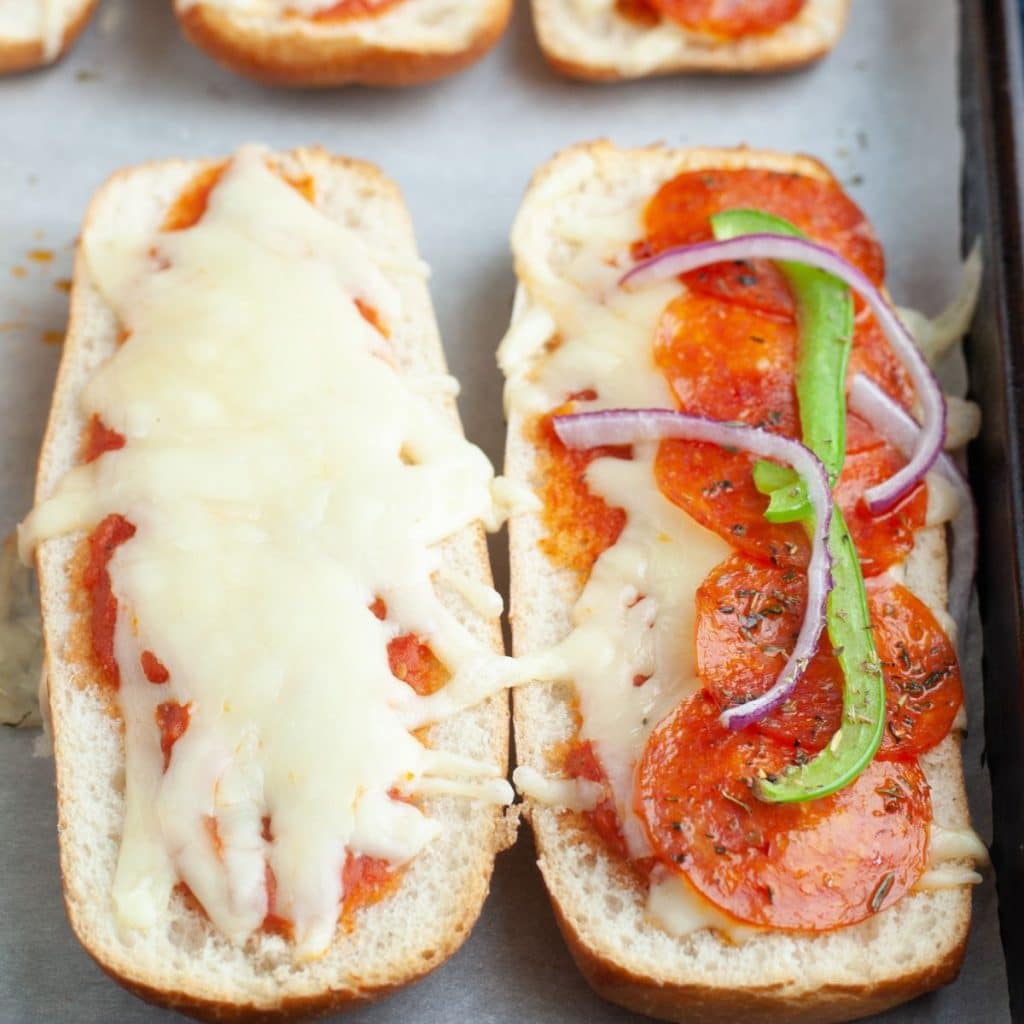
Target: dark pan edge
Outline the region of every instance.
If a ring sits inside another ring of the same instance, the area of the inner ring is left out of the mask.
[[[1024,466],[1021,447],[1024,436],[1024,290],[1022,286],[1021,150],[1018,136],[1024,111],[1020,26],[1016,0],[962,0],[961,96],[965,154],[963,201],[965,242],[982,237],[986,274],[979,308],[966,349],[972,395],[985,412],[982,434],[969,450],[971,483],[978,503],[981,546],[978,583],[984,632],[984,684],[986,758],[992,781],[994,832],[992,854],[997,880],[1001,934],[1007,961],[1013,1020],[1024,1021],[1024,972],[1015,968],[1024,962],[1024,628]]]

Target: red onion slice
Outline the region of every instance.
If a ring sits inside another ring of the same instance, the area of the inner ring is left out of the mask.
[[[760,259],[798,263],[815,267],[843,281],[863,298],[885,333],[895,353],[909,373],[921,406],[923,422],[905,466],[891,477],[867,491],[864,497],[869,508],[875,515],[890,510],[908,494],[931,468],[942,451],[945,438],[945,403],[937,380],[913,338],[876,286],[859,270],[829,248],[802,238],[770,234],[752,234],[732,239],[671,248],[637,265],[620,279],[620,286],[630,289],[660,282],[716,263]]]
[[[934,468],[951,484],[958,497],[958,511],[951,524],[952,536],[952,566],[949,582],[949,606],[962,640],[964,635],[977,556],[976,512],[968,484],[952,458],[942,452],[935,461]],[[911,416],[873,381],[864,374],[856,374],[852,382],[849,395],[849,407],[867,421],[886,439],[905,454],[914,450],[921,428]]]
[[[579,449],[610,445],[625,445],[674,439],[705,442],[725,447],[742,449],[791,467],[804,479],[815,516],[811,556],[807,571],[808,589],[805,616],[794,648],[782,671],[771,688],[757,698],[724,711],[720,721],[729,728],[739,730],[762,719],[785,701],[803,674],[817,649],[826,618],[826,603],[832,584],[828,539],[832,510],[832,497],[825,468],[817,457],[800,442],[745,425],[728,423],[663,409],[609,410],[554,417],[553,421],[556,434],[567,447]]]

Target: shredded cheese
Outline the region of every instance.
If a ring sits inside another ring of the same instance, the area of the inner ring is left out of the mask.
[[[576,812],[594,810],[602,795],[603,787],[598,783],[583,779],[561,778],[557,779],[549,778],[527,765],[520,765],[513,773],[513,782],[520,793],[540,803]]]

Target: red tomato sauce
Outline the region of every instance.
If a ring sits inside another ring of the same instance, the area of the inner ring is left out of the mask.
[[[144,650],[140,657],[140,663],[144,674],[149,682],[159,685],[166,683],[170,677],[169,669],[149,650]]]
[[[400,880],[402,871],[392,869],[387,861],[356,855],[348,852],[342,871],[342,887],[343,893],[341,919],[344,926],[349,929],[353,926],[356,912],[381,900],[396,888]],[[287,917],[278,913],[276,906],[277,884],[273,870],[268,862],[266,866],[266,881],[268,900],[268,910],[262,925],[262,932],[279,935],[289,941],[293,939],[293,922]]]
[[[124,436],[106,426],[97,414],[93,414],[90,419],[86,431],[82,454],[83,461],[87,463],[94,461],[107,452],[123,448],[126,442]]]
[[[641,11],[636,8],[647,8],[654,21],[663,16],[690,30],[726,39],[734,39],[771,32],[795,18],[806,4],[806,0],[638,0],[627,0],[626,5],[618,4],[619,12],[635,21],[641,21]]]
[[[403,0],[341,0],[333,5],[312,15],[310,20],[319,21],[337,21],[361,18],[378,17],[400,4]]]
[[[165,772],[169,766],[174,746],[185,733],[188,727],[190,719],[190,705],[180,703],[176,701],[170,701],[159,704],[154,715],[160,732],[160,744],[164,759],[163,766]]]
[[[396,889],[401,879],[403,869],[392,869],[387,861],[362,855],[356,855],[349,851],[342,872],[343,898],[342,924],[349,929],[353,926],[355,914],[361,909],[380,901]]]
[[[165,217],[161,228],[165,231],[179,231],[192,227],[201,219],[207,208],[211,192],[220,180],[227,168],[227,162],[221,162],[210,166],[197,173],[181,192]],[[289,184],[311,203],[315,200],[315,182],[309,174],[291,175],[276,172]]]
[[[354,301],[356,307],[362,317],[372,326],[386,339],[390,338],[390,332],[380,312],[373,305],[362,299],[357,297]]]
[[[610,796],[605,796],[593,810],[585,812],[587,818],[612,852],[622,859],[628,859],[628,853],[615,805]],[[569,750],[565,760],[564,770],[569,777],[592,781],[607,787],[607,777],[602,765],[589,741],[576,742]]]
[[[387,648],[389,667],[393,675],[407,684],[420,696],[427,696],[439,690],[450,678],[448,671],[425,642],[413,634],[403,634],[391,640]],[[380,621],[387,618],[387,604],[378,596],[369,608]]]
[[[616,542],[626,522],[625,511],[611,507],[588,489],[585,478],[586,469],[596,458],[607,457],[629,458],[629,448],[601,447],[584,450],[567,449],[555,434],[552,422],[554,416],[571,412],[575,406],[570,402],[539,420],[533,436],[537,461],[536,474],[540,481],[539,494],[543,507],[543,520],[547,532],[540,542],[541,550],[557,565],[574,571],[585,578],[599,556]]]
[[[117,617],[118,602],[112,591],[109,563],[117,548],[136,534],[136,528],[121,515],[111,514],[102,520],[88,538],[89,557],[83,577],[83,584],[90,598],[91,608],[90,622],[91,648],[100,667],[102,680],[115,690],[120,686],[120,671],[114,652],[114,634]]]

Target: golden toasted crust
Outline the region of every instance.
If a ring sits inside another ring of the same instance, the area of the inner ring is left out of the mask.
[[[91,0],[65,28],[59,51],[53,61],[46,61],[42,39],[29,41],[5,39],[0,35],[0,74],[29,70],[48,63],[54,63],[62,58],[75,42],[86,26],[100,0]]]
[[[82,769],[70,748],[76,738],[72,694],[84,692],[109,715],[110,729],[121,729],[117,708],[107,707],[108,689],[98,680],[95,663],[81,652],[89,650],[88,627],[75,602],[81,568],[61,550],[77,542],[72,538],[45,541],[37,551],[55,752],[60,858],[65,907],[76,938],[106,973],[144,1000],[183,1012],[202,1020],[249,1022],[304,1018],[349,1009],[381,998],[422,978],[454,954],[469,935],[488,893],[495,855],[515,841],[517,816],[494,807],[492,822],[482,829],[469,866],[458,874],[455,909],[445,915],[445,930],[434,929],[414,951],[386,971],[372,963],[360,963],[353,977],[339,979],[337,988],[290,996],[288,980],[281,982],[281,995],[257,1002],[240,998],[227,998],[214,986],[186,989],[162,984],[152,971],[138,964],[130,946],[112,946],[96,930],[96,918],[112,913],[106,904],[110,897],[82,879],[80,844],[71,838],[81,811],[69,794],[74,774]],[[68,434],[75,452],[84,423],[76,399],[83,382],[81,351],[95,343],[95,298],[91,298],[88,266],[80,244],[76,257],[69,328],[40,459],[35,500],[43,501],[68,466]],[[343,173],[357,178],[362,195],[373,195],[392,204],[403,204],[399,189],[372,163],[333,156],[316,147],[279,155],[281,162],[325,177]],[[220,161],[154,162],[115,173],[94,197],[85,217],[84,230],[95,224],[108,197],[140,175],[156,178],[170,170],[178,172],[182,186]],[[507,695],[501,694],[480,705],[480,715],[487,717],[488,754],[497,765],[508,764],[509,710]],[[484,529],[478,526],[467,531],[466,557],[482,583],[492,584]],[[375,903],[356,912],[353,928],[372,928]],[[487,635],[496,652],[504,649],[500,627],[495,620]],[[436,345],[432,322],[415,341],[425,347]],[[401,898],[403,886],[399,885],[393,898]],[[446,400],[454,417],[454,400]],[[422,316],[433,317],[428,305]]]
[[[493,47],[506,28],[512,9],[512,0],[496,0],[473,38],[461,50],[441,51],[386,46],[333,36],[328,32],[310,31],[307,26],[271,33],[242,22],[226,10],[202,3],[177,13],[185,37],[228,69],[270,85],[325,88],[354,83],[379,86],[402,86],[426,83],[455,73],[474,63]]]
[[[602,997],[648,1016],[690,1024],[732,1024],[740,1019],[756,1024],[836,1024],[883,1011],[954,980],[966,949],[970,917],[970,891],[964,890],[944,921],[944,941],[933,962],[889,972],[889,977],[814,986],[758,983],[756,975],[729,985],[673,980],[697,977],[699,973],[686,968],[686,957],[695,955],[680,942],[671,963],[667,958],[649,973],[628,967],[614,956],[615,944],[609,940],[610,921],[598,927],[590,914],[589,935],[568,876],[601,862],[606,893],[617,901],[642,902],[647,884],[613,858],[584,816],[545,806],[526,798],[523,813],[530,820],[538,853],[538,862],[560,929],[581,972]],[[657,179],[658,183],[688,169],[757,167],[830,181],[830,169],[813,157],[737,148],[693,148],[675,151],[660,144],[624,152],[605,140],[568,147],[534,172],[524,205],[578,167],[581,160],[591,160],[588,176],[602,179],[631,168],[637,180]],[[543,586],[571,603],[578,592],[536,548],[537,526],[527,515],[510,521],[510,616],[515,654],[531,654],[543,612],[535,596]],[[554,701],[535,704],[531,693],[547,684],[536,683],[515,692],[513,707],[518,762],[542,769],[550,736],[546,722],[538,720],[539,708],[549,709]],[[534,460],[528,420],[514,412],[510,418],[505,472],[508,477],[529,482]],[[936,763],[943,766],[958,807],[965,808],[959,735],[952,736],[936,753]],[[924,555],[914,572],[941,579],[941,593],[945,593],[945,547],[922,535],[918,541]],[[530,265],[517,250],[516,267],[520,283],[529,289]],[[908,579],[914,590],[928,581]],[[584,852],[569,862],[566,851]],[[556,744],[572,738],[559,734]],[[568,202],[565,193],[558,192],[560,202]]]
[[[593,989],[603,998],[641,1014],[681,1024],[733,1024],[741,1019],[762,1024],[838,1024],[877,1014],[953,981],[957,977],[966,948],[967,934],[937,963],[921,971],[879,984],[823,986],[812,995],[788,997],[771,986],[748,986],[727,991],[700,984],[653,983],[651,978],[634,973],[592,948],[574,929],[570,916],[562,909],[553,890],[547,890],[559,927],[577,966]],[[540,832],[534,831],[542,872],[545,854]]]
[[[531,0],[538,39],[545,59],[554,70],[569,77],[597,83],[604,83],[690,72],[716,74],[783,72],[799,69],[820,60],[832,50],[841,35],[849,9],[849,0],[827,0],[836,10],[834,21],[822,32],[806,40],[780,42],[776,33],[735,41],[710,42],[695,35],[691,43],[682,38],[676,55],[662,58],[657,65],[639,71],[625,63],[619,55],[596,56],[578,41],[570,42],[563,38],[559,17],[569,20],[574,16],[565,10],[574,0]],[[633,23],[617,14],[614,19],[623,31],[630,31]],[[634,29],[639,36],[645,30]],[[812,5],[820,0],[809,0]]]
[[[833,47],[823,45],[798,57],[768,60],[758,64],[738,65],[724,54],[714,61],[694,66],[663,67],[647,73],[642,77],[663,77],[692,71],[717,75],[740,74],[755,74],[767,72],[783,73],[798,70],[823,59]],[[561,75],[597,84],[606,84],[633,80],[638,76],[625,71],[615,65],[603,64],[591,64],[561,56],[555,52],[542,48],[542,53],[549,66]]]

